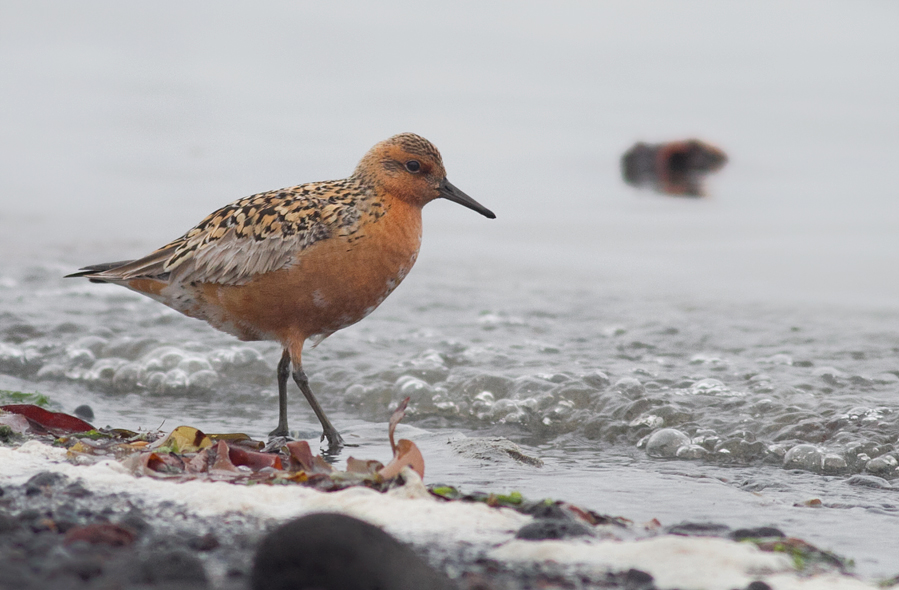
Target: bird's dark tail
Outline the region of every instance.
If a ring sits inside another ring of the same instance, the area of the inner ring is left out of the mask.
[[[100,283],[108,282],[102,279],[89,276],[92,275],[123,266],[134,261],[131,260],[125,260],[127,261],[122,261],[107,263],[102,263],[88,266],[81,268],[78,272],[67,275],[63,278],[83,277],[87,276],[91,282]]]

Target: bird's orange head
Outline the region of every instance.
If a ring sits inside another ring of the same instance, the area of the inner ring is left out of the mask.
[[[445,198],[463,205],[489,218],[496,218],[493,213],[450,183],[447,179],[441,155],[435,146],[423,137],[410,133],[401,133],[377,144],[362,158],[353,175],[367,183],[373,184],[376,190],[420,207],[437,198]]]

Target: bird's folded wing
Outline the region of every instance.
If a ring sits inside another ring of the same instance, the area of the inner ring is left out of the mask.
[[[335,234],[345,235],[353,231],[359,220],[359,213],[351,202],[331,202],[316,195],[304,194],[302,186],[247,197],[217,210],[183,236],[145,257],[120,266],[85,276],[112,281],[125,281],[137,278],[157,278],[184,283],[210,283],[236,285],[246,283],[255,276],[283,268],[292,263],[308,247]]]

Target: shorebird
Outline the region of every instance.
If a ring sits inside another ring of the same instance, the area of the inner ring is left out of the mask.
[[[376,309],[407,275],[417,258],[421,240],[421,208],[435,198],[449,199],[492,219],[496,215],[447,181],[441,154],[432,143],[413,133],[403,133],[376,144],[361,160],[352,175],[345,179],[309,183],[249,196],[218,209],[185,234],[141,259],[88,266],[67,277],[85,277],[94,282],[118,284],[150,297],[186,315],[201,320],[244,341],[270,340],[279,342],[284,349],[277,368],[279,395],[279,421],[271,436],[289,436],[287,416],[287,383],[290,373],[320,421],[330,447],[340,447],[345,443],[315,398],[302,365],[302,352],[307,339],[315,345],[336,331],[356,323]]]

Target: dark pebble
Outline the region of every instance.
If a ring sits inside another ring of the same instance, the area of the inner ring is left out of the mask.
[[[516,538],[527,540],[556,540],[581,536],[593,536],[594,532],[589,526],[569,519],[539,519],[520,528],[516,534]]]
[[[19,524],[18,519],[10,515],[5,512],[0,512],[0,535],[12,532],[18,529],[20,525]]]
[[[773,527],[756,527],[758,528],[739,529],[731,533],[730,537],[734,540],[772,538],[782,538],[786,535],[780,530]]]
[[[152,554],[141,562],[132,578],[135,583],[156,584],[167,588],[173,584],[198,589],[208,588],[208,580],[202,562],[194,556],[182,551],[172,551]]]
[[[521,509],[520,512],[533,516],[536,519],[551,519],[562,520],[571,518],[569,514],[559,505],[554,502],[549,503],[543,502],[536,502],[536,503],[528,505]]]
[[[77,556],[69,559],[62,563],[53,573],[53,577],[73,577],[82,581],[86,581],[99,576],[103,573],[103,561],[99,556],[87,555],[85,556]]]
[[[713,523],[697,523],[685,522],[670,527],[665,531],[670,534],[685,536],[703,536],[720,537],[725,536],[730,532],[730,528],[725,525]]]
[[[26,509],[19,512],[17,517],[18,521],[25,524],[29,525],[43,518],[43,516],[41,512],[35,509]]]
[[[750,583],[746,588],[746,590],[772,590],[771,586],[766,583],[762,581],[757,580]]]
[[[64,534],[71,530],[76,528],[81,525],[79,523],[69,520],[57,517],[54,521],[56,526],[57,532]]]
[[[81,482],[77,481],[68,485],[65,489],[65,494],[73,498],[83,498],[91,495],[93,493],[83,486]]]
[[[119,524],[132,530],[139,536],[151,529],[151,525],[146,520],[141,510],[135,507],[133,508],[119,520]]]
[[[627,590],[648,590],[655,588],[653,576],[646,572],[632,568],[625,573],[624,580],[624,585]]]
[[[0,588],[4,589],[27,590],[37,587],[35,579],[24,564],[6,561],[0,569]]]
[[[252,571],[252,590],[293,590],[297,588],[314,588],[322,590],[373,590],[377,588],[389,588],[393,590],[406,590],[421,589],[448,590],[452,587],[446,578],[434,570],[407,546],[373,525],[345,515],[326,513],[305,516],[282,525],[264,537],[257,550]]]
[[[75,408],[74,411],[75,416],[88,421],[94,419],[94,413],[91,407],[85,404],[86,405],[81,405]]]
[[[208,533],[202,536],[195,536],[188,539],[186,544],[192,549],[199,551],[210,551],[219,547],[220,543],[217,537],[213,533]]]
[[[35,475],[28,480],[25,485],[25,492],[27,496],[37,495],[43,493],[49,493],[51,489],[60,485],[68,481],[68,477],[61,473],[45,471]]]

